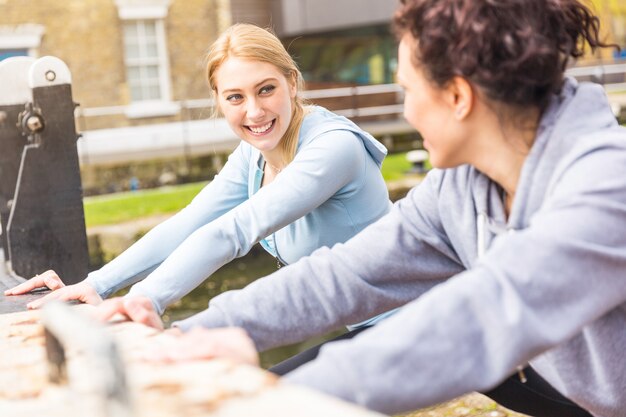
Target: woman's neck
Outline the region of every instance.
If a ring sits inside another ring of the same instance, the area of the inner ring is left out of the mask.
[[[281,171],[284,167],[284,162],[282,152],[280,149],[275,149],[268,152],[261,152],[263,158],[266,164],[271,167],[276,171]]]
[[[527,115],[524,119],[517,118],[506,126],[502,124],[500,118],[491,123],[482,124],[482,128],[476,129],[482,139],[478,141],[474,159],[471,164],[495,182],[501,186],[505,194],[504,202],[507,215],[509,214],[513,203],[523,165],[535,140],[539,117],[539,111]]]

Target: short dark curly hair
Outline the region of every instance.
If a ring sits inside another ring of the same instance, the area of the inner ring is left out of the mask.
[[[455,76],[463,76],[475,84],[491,99],[517,106],[546,106],[550,96],[561,89],[568,60],[582,56],[587,44],[592,48],[611,46],[599,40],[599,20],[590,9],[577,0],[401,0],[393,20],[394,31],[399,40],[408,32],[417,40],[414,52],[414,62],[423,66],[427,75],[435,85],[443,86]]]

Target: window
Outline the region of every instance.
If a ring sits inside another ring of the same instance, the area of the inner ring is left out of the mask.
[[[131,118],[165,116],[176,114],[179,110],[179,106],[171,102],[171,89],[168,58],[164,20],[167,16],[170,0],[115,0],[119,16],[122,21],[124,50],[124,58],[128,91],[131,103],[127,108],[126,115]]]
[[[7,58],[18,56],[28,56],[28,50],[26,49],[0,49],[0,61],[1,61]]]
[[[283,39],[285,44],[298,63],[308,86],[312,88],[322,88],[327,86],[359,85],[392,83],[394,79],[396,52],[395,41],[386,26],[372,26],[360,28],[354,28],[347,30],[307,35],[302,37]]]
[[[42,37],[45,31],[43,25],[31,24],[23,24],[15,26],[4,26],[0,25],[0,61],[10,57],[19,56],[31,56],[36,57],[40,46]]]
[[[160,100],[169,99],[168,90],[169,86],[167,80],[164,76],[165,71],[164,64],[165,48],[159,43],[159,38],[163,39],[162,28],[162,21],[149,20],[124,21],[124,43],[127,78],[131,98],[133,102],[137,101]]]

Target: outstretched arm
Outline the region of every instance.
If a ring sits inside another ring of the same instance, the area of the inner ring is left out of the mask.
[[[333,197],[343,187],[362,176],[368,156],[359,138],[347,131],[334,131],[317,138],[298,152],[294,160],[268,185],[264,187],[240,205],[200,228],[179,245],[165,261],[143,281],[132,287],[129,296],[139,295],[149,297],[160,312],[168,305],[177,300],[202,283],[207,277],[224,264],[249,252],[252,246],[263,238],[300,218]],[[307,235],[300,235],[297,239],[307,239]]]
[[[238,291],[231,291],[214,298],[206,311],[176,324],[184,330],[197,325],[208,327],[233,326],[243,327],[250,333],[259,350],[295,342],[359,321],[401,305],[418,297],[432,287],[464,269],[443,233],[437,211],[439,172],[433,172],[418,188],[413,190],[407,198],[396,204],[390,213],[344,244],[337,244],[332,249],[324,248],[318,250],[308,257]]]
[[[554,186],[552,194],[526,229],[498,237],[481,262],[473,269],[457,276],[404,307],[399,313],[350,341],[333,344],[322,350],[318,359],[298,369],[287,377],[293,382],[303,384],[383,412],[394,413],[428,406],[473,391],[488,389],[498,384],[521,365],[549,349],[551,355],[567,352],[564,366],[571,372],[574,358],[585,359],[587,347],[597,376],[610,379],[618,362],[599,353],[605,347],[588,345],[582,332],[609,334],[611,327],[607,323],[623,322],[623,307],[626,300],[626,234],[622,231],[626,220],[626,150],[621,143],[591,155],[583,155],[575,168],[569,169]],[[600,396],[621,395],[625,391],[620,387],[609,386]],[[584,379],[573,383],[587,384]]]

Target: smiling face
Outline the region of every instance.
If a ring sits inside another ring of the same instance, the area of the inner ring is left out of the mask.
[[[223,62],[215,73],[215,80],[217,103],[233,131],[243,140],[262,152],[266,159],[268,155],[280,153],[279,145],[290,123],[297,90],[294,84],[287,79],[277,67],[269,63],[234,57],[230,57]]]
[[[398,82],[403,88],[405,92],[404,103],[404,118],[422,135],[424,147],[429,151],[430,162],[433,166],[439,168],[448,168],[457,166],[468,162],[469,141],[455,117],[455,92],[450,88],[440,88],[433,84],[426,76],[422,67],[414,65],[412,58],[415,42],[410,35],[405,35],[400,43],[398,53]]]

